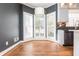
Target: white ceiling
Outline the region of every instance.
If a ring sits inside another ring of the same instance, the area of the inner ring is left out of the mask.
[[[32,8],[41,7],[46,8],[55,4],[57,3],[21,3]]]

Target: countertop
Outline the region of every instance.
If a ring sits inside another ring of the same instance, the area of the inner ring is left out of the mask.
[[[75,27],[57,27],[57,29],[66,30],[70,30],[74,31],[74,30],[78,31],[79,29],[79,27],[76,27],[76,30]]]

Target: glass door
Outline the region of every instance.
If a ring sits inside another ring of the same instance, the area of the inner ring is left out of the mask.
[[[49,39],[53,39],[51,40],[56,41],[56,12],[52,12],[52,13],[47,14],[47,38]]]
[[[45,36],[45,15],[34,15],[34,38],[44,38]]]

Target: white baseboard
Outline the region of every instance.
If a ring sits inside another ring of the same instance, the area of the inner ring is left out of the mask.
[[[59,42],[48,38],[32,38],[30,39],[26,39],[21,42],[25,42],[33,40],[47,40],[55,42],[59,44],[61,44]]]
[[[29,38],[25,39],[21,42],[27,42],[33,40],[49,40],[46,38],[30,38],[28,39]]]
[[[15,47],[21,43],[23,42],[20,41],[18,42],[5,50],[1,52],[0,51],[0,56],[4,55],[6,53]]]

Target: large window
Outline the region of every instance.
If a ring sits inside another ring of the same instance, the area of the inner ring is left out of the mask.
[[[45,35],[47,35],[47,38],[51,39],[56,40],[56,12],[52,12],[52,13],[47,14],[47,16],[46,16],[47,20],[45,19],[45,15],[44,14],[36,14],[34,15],[34,21],[33,21],[33,15],[25,12],[23,14],[24,14],[24,39],[26,40],[27,38],[33,38],[33,35],[34,35],[34,38],[46,38],[46,36]],[[34,32],[33,32],[33,29],[34,29]],[[33,23],[34,22],[34,23]],[[46,26],[47,26],[47,27]],[[33,28],[34,27],[34,28]]]
[[[52,39],[56,41],[56,12],[52,12],[52,13],[47,14],[47,38],[48,38]]]
[[[42,15],[38,14],[40,15],[35,15],[34,18],[34,37],[36,38],[38,38],[41,37],[39,38],[43,37],[41,38],[45,37],[45,15]]]
[[[24,23],[23,21],[24,25],[23,23],[24,27],[24,39],[31,38],[33,37],[33,15],[25,12],[23,12],[23,17],[24,15],[23,19],[24,17]]]

